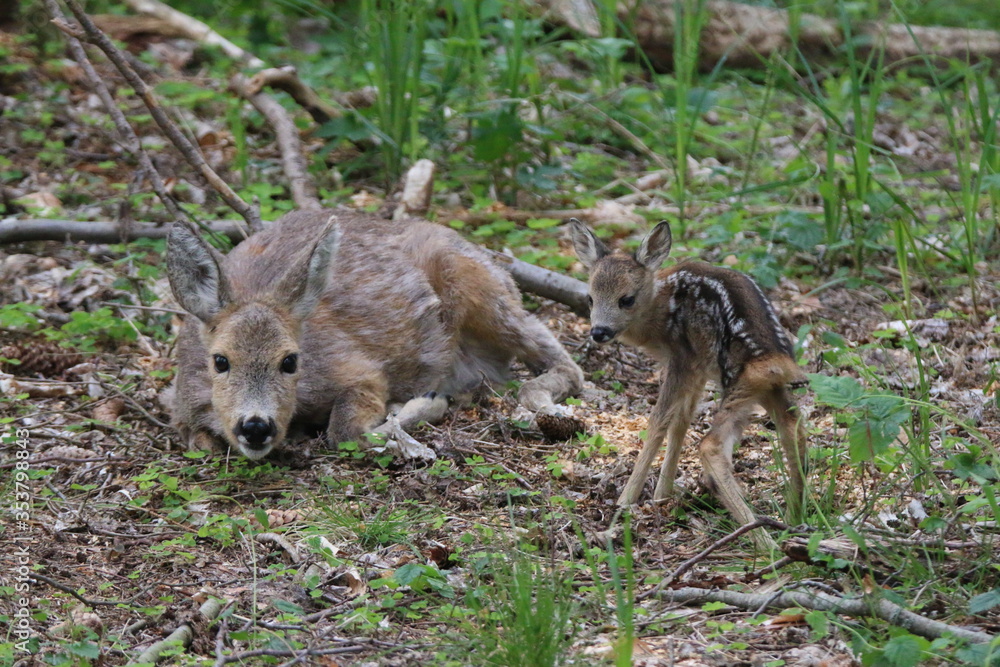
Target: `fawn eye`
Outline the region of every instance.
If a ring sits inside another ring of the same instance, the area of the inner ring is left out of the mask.
[[[632,307],[635,303],[635,296],[624,296],[619,299],[618,303],[619,307],[624,309]]]
[[[224,373],[228,371],[230,367],[229,361],[226,357],[222,355],[217,354],[213,355],[214,365],[216,372],[220,373]]]
[[[297,368],[297,362],[298,354],[290,354],[282,360],[280,368],[281,372],[288,374],[292,374],[296,372]]]

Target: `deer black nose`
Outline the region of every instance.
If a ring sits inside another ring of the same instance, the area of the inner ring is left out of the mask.
[[[260,417],[255,416],[239,422],[234,430],[236,436],[245,440],[247,446],[253,449],[262,449],[267,443],[277,432],[275,421],[272,419],[265,420]]]
[[[614,330],[609,327],[603,326],[592,327],[590,334],[594,341],[600,343],[604,343],[613,339],[616,333]]]

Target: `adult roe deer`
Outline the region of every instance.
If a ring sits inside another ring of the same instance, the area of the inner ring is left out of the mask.
[[[174,224],[167,242],[167,272],[175,299],[189,313],[177,341],[178,373],[174,388],[172,422],[190,447],[205,448],[222,439],[251,459],[260,459],[285,438],[292,422],[324,426],[331,444],[358,439],[363,433],[383,428],[390,404],[405,403],[397,417],[402,428],[441,418],[447,407],[446,395],[464,397],[485,380],[495,384],[509,378],[511,360],[518,359],[537,375],[522,385],[518,401],[529,410],[544,411],[582,387],[582,372],[551,332],[523,309],[519,293],[510,277],[492,262],[487,253],[448,228],[425,222],[392,223],[362,214],[303,211],[288,214],[223,257],[184,224]]]
[[[626,506],[638,502],[651,466],[666,436],[667,446],[653,501],[668,499],[673,490],[681,447],[707,379],[715,379],[722,393],[710,430],[698,445],[709,487],[741,525],[756,520],[733,473],[732,452],[758,403],[769,412],[777,428],[788,474],[787,513],[792,521],[801,521],[806,455],[805,430],[788,388],[806,381],[794,359],[792,345],[773,308],[757,284],[743,273],[698,262],[684,262],[669,268],[659,268],[670,252],[672,237],[668,223],[662,221],[644,238],[635,254],[611,250],[584,224],[573,218],[569,227],[576,254],[588,270],[591,305],[591,339],[602,344],[617,338],[646,350],[663,365],[658,398],[649,418],[647,438],[618,502]]]

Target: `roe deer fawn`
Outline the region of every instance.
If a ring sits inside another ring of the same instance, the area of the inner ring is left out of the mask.
[[[757,284],[743,273],[698,262],[687,262],[660,270],[672,247],[669,223],[661,222],[644,238],[635,255],[611,250],[582,223],[574,219],[570,223],[571,237],[579,258],[588,270],[592,328],[589,335],[600,344],[618,337],[651,353],[662,365],[659,395],[649,418],[647,438],[618,503],[624,506],[637,503],[651,466],[666,435],[667,447],[653,499],[664,500],[672,494],[681,447],[698,401],[708,379],[716,379],[723,393],[711,429],[698,446],[709,486],[736,519],[743,525],[756,520],[733,474],[732,453],[757,404],[767,409],[776,424],[788,473],[787,514],[792,521],[800,522],[804,489],[805,430],[788,389],[806,379],[794,360],[792,345],[773,308]]]
[[[222,439],[251,459],[260,459],[285,438],[292,422],[324,426],[332,445],[384,427],[390,403],[405,403],[397,418],[401,428],[441,418],[448,404],[445,395],[466,396],[482,382],[504,382],[515,357],[538,375],[521,385],[519,403],[533,411],[547,410],[582,386],[582,372],[551,332],[525,311],[513,280],[481,250],[449,228],[425,222],[395,224],[362,214],[303,211],[288,214],[266,230],[247,239],[224,258],[183,224],[174,224],[168,238],[167,267],[173,295],[188,314],[177,343],[178,373],[174,388],[172,421],[189,447],[206,448]]]

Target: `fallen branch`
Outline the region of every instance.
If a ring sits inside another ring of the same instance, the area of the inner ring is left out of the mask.
[[[590,312],[588,297],[589,290],[587,284],[569,276],[536,266],[502,253],[492,252],[494,258],[509,272],[520,289],[557,302],[567,306],[576,314],[582,317],[588,317]]]
[[[138,161],[143,171],[147,174],[154,191],[163,203],[168,212],[176,219],[181,216],[181,211],[167,191],[166,186],[143,147],[136,133],[115,101],[103,79],[98,75],[79,40],[74,36],[67,34],[67,45],[71,54],[83,70],[93,91],[98,95],[116,128],[121,141],[127,149]],[[51,19],[65,22],[66,18],[55,0],[44,0]]]
[[[678,579],[695,565],[703,560],[714,551],[734,541],[752,530],[763,527],[772,527],[786,531],[789,527],[785,524],[768,517],[759,517],[754,521],[744,525],[719,539],[691,558],[684,562],[665,578],[653,589],[640,595],[637,599],[643,599],[654,595],[665,588]]]
[[[103,243],[118,243],[123,241],[119,227],[115,222],[101,221],[90,222],[48,219],[29,219],[0,221],[0,245],[38,241],[45,241]],[[136,223],[128,229],[124,240],[131,241],[141,238],[161,239],[166,237],[170,227],[166,224],[148,223]],[[233,220],[212,222],[207,227],[210,232],[225,236],[235,243],[246,237],[243,226],[239,221]]]
[[[161,654],[168,648],[172,648],[179,644],[186,648],[194,638],[193,622],[189,622],[181,625],[177,628],[166,638],[153,644],[128,663],[126,667],[142,664],[156,663],[162,658]],[[199,610],[199,614],[205,621],[210,622],[217,618],[228,602],[213,598],[202,604]]]
[[[260,71],[247,81],[246,90],[248,95],[256,95],[265,87],[274,88],[286,92],[302,107],[309,113],[317,124],[321,125],[332,119],[342,117],[341,111],[323,100],[313,89],[305,85],[299,78],[294,66],[285,66],[280,68],[271,68]]]
[[[84,30],[54,18],[53,23],[64,32],[79,39],[84,39],[101,49],[143,101],[151,115],[169,139],[193,168],[197,170],[220,195],[230,207],[246,220],[252,232],[262,228],[259,211],[245,202],[208,164],[198,149],[180,130],[163,110],[151,89],[128,63],[122,53],[103,32],[99,30],[83,9],[78,0],[64,0]]]
[[[850,33],[846,32],[839,20],[822,18],[812,14],[802,14],[793,31],[787,10],[720,0],[705,2],[706,18],[699,42],[698,66],[706,71],[724,60],[730,67],[765,68],[772,56],[787,53],[795,46],[809,59],[838,57],[850,36],[856,45],[859,58],[863,59],[875,49],[883,50],[885,64],[920,58],[924,55],[967,62],[1000,61],[1000,33],[988,30],[914,26],[868,22],[850,26]],[[618,3],[618,16],[624,25],[631,26],[638,44],[654,67],[662,71],[673,69],[674,37],[678,3],[674,0],[647,0],[639,3]],[[603,36],[594,4],[587,0],[542,0],[537,3],[551,21],[592,37]]]
[[[999,639],[990,634],[948,624],[921,616],[883,598],[872,596],[849,599],[821,592],[787,591],[778,595],[741,593],[727,590],[710,590],[694,588],[682,588],[677,590],[661,591],[655,596],[659,599],[680,604],[705,601],[719,602],[750,611],[772,608],[782,609],[792,607],[831,612],[841,615],[875,617],[929,639],[935,639],[948,634],[972,643],[988,643]]]
[[[313,179],[309,173],[298,131],[288,113],[273,97],[261,92],[253,92],[246,78],[238,74],[230,82],[230,88],[253,105],[266,119],[274,130],[281,157],[283,169],[288,180],[292,198],[297,208],[305,210],[314,210],[322,208]]]
[[[94,600],[89,599],[82,596],[74,589],[70,587],[43,575],[37,573],[31,572],[28,577],[38,582],[46,584],[56,589],[69,594],[81,602],[91,607],[104,606],[117,606],[124,603],[120,601]]]
[[[224,38],[204,23],[177,10],[157,0],[125,0],[126,4],[135,11],[158,18],[177,30],[181,34],[197,42],[218,47],[230,57],[244,62],[249,66],[254,68],[265,67],[265,63],[258,58]]]

